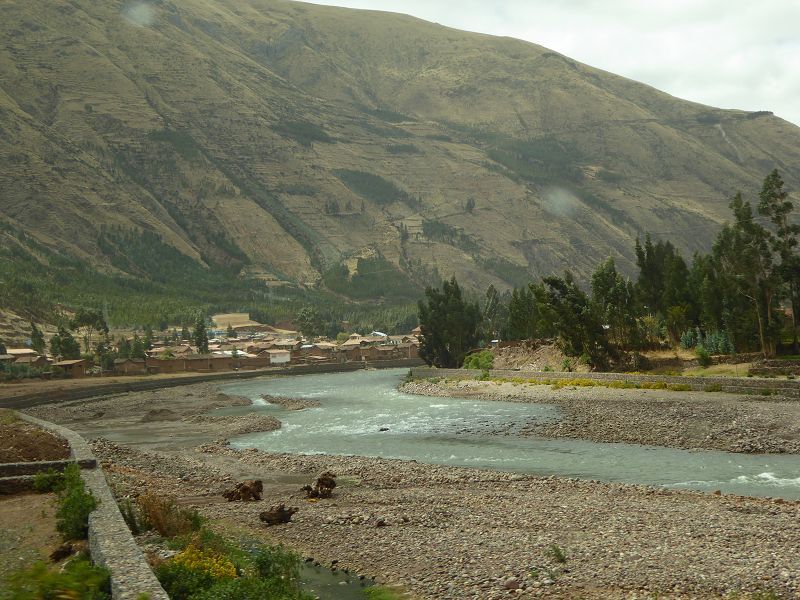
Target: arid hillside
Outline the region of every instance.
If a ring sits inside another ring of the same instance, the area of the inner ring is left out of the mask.
[[[153,278],[152,264],[131,251],[130,231],[154,233],[185,257],[203,266],[231,268],[246,278],[322,287],[357,300],[392,295],[395,289],[413,289],[452,272],[470,288],[505,287],[568,267],[585,278],[600,260],[612,255],[623,270],[631,271],[634,239],[646,231],[671,240],[685,252],[708,248],[715,231],[728,216],[727,199],[738,189],[752,196],[769,170],[779,168],[791,190],[800,187],[800,128],[768,113],[721,110],[680,100],[652,88],[579,63],[535,44],[453,30],[406,16],[274,0],[195,0],[139,2],[72,0],[33,0],[0,5],[0,221],[8,231],[23,232],[42,247],[82,259],[106,273]]]

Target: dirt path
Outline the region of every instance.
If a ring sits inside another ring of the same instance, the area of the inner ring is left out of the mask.
[[[0,592],[2,592],[5,578],[11,572],[26,566],[37,560],[47,560],[50,553],[60,545],[60,539],[56,531],[55,511],[56,507],[54,494],[26,494],[24,495],[0,496]]]

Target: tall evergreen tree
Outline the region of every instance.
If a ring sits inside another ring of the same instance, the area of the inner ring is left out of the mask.
[[[196,321],[194,330],[192,336],[192,340],[200,354],[209,354],[209,348],[208,337],[204,318],[200,315]]]
[[[590,364],[596,367],[603,367],[607,365],[609,357],[609,348],[606,333],[600,320],[593,309],[589,298],[578,286],[570,272],[566,272],[564,277],[550,276],[543,279],[547,289],[548,304],[556,317],[554,324],[557,330],[560,344],[566,354],[572,356],[588,355]]]
[[[133,340],[130,351],[130,358],[137,359],[143,359],[147,357],[145,345],[140,337],[135,333]]]
[[[465,300],[456,279],[452,277],[450,281],[443,282],[442,289],[428,287],[425,291],[426,300],[419,300],[418,307],[421,333],[419,354],[427,364],[445,368],[456,368],[461,366],[466,353],[477,346],[481,338],[480,326],[482,318],[481,311],[477,303],[472,303]]]

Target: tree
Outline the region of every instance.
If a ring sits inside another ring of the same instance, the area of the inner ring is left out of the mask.
[[[139,336],[135,334],[133,340],[130,351],[130,358],[135,359],[142,359],[146,358],[146,349],[144,344],[142,340]]]
[[[39,354],[44,355],[46,346],[43,334],[39,328],[31,321],[31,348]]]
[[[714,257],[728,289],[744,297],[749,301],[757,323],[759,344],[765,357],[774,354],[775,346],[773,320],[773,305],[777,295],[780,282],[773,261],[769,232],[754,220],[751,204],[743,200],[741,193],[737,193],[730,204],[735,220],[732,225],[726,224],[718,236],[713,248]]]
[[[107,336],[95,345],[95,356],[98,363],[103,371],[111,371],[114,367],[114,362],[116,355]]]
[[[481,339],[480,325],[482,318],[481,311],[477,303],[466,302],[456,280],[453,276],[450,281],[443,282],[442,289],[428,287],[425,291],[426,299],[418,301],[418,309],[421,332],[419,354],[427,364],[443,368],[456,368],[461,366],[466,352],[476,347]]]
[[[472,214],[476,206],[475,198],[471,197],[467,199],[465,203],[465,207],[464,207],[466,212]]]
[[[193,330],[192,339],[200,354],[208,354],[209,352],[207,332],[204,319],[201,315],[196,319],[194,331]]]
[[[322,334],[325,330],[325,325],[315,309],[310,306],[305,306],[299,311],[295,317],[294,322],[304,336],[310,338]]]
[[[62,326],[59,327],[56,335],[51,338],[50,343],[50,350],[52,355],[62,360],[70,360],[79,359],[81,356],[79,343],[67,329]]]
[[[187,326],[183,325],[181,330],[180,339],[183,341],[188,341],[191,339],[191,335]]]
[[[792,309],[793,353],[798,354],[798,338],[797,315],[799,306],[798,297],[800,290],[800,258],[795,251],[798,241],[797,237],[800,232],[800,226],[789,222],[789,216],[793,209],[793,204],[788,198],[788,194],[784,189],[784,183],[776,168],[765,179],[759,196],[758,213],[763,216],[768,216],[775,228],[774,234],[770,234],[770,241],[772,249],[780,256],[781,262],[778,268],[778,272],[787,285]]]
[[[604,325],[608,326],[611,340],[619,348],[635,348],[639,346],[636,303],[633,284],[617,272],[613,258],[609,257],[605,262],[598,266],[591,279],[592,303],[594,311]]]
[[[226,336],[229,338],[237,338],[238,336],[237,332],[234,330],[230,323],[229,323],[227,327]]]
[[[70,329],[75,330],[83,330],[82,337],[85,352],[90,352],[92,335],[96,331],[107,334],[109,330],[101,311],[96,309],[79,309],[73,318],[70,323]]]
[[[3,355],[7,353],[7,351],[6,347],[2,341],[1,339],[0,341],[0,355]]]
[[[562,350],[569,356],[588,356],[590,364],[596,367],[605,367],[609,357],[608,341],[602,323],[593,310],[589,297],[579,288],[570,272],[566,272],[563,278],[555,276],[544,277],[543,281],[547,287],[547,302],[555,317],[554,321]]]
[[[131,358],[132,347],[130,341],[126,337],[122,337],[122,338],[118,344],[117,350],[117,354],[118,358],[122,359],[126,359]]]

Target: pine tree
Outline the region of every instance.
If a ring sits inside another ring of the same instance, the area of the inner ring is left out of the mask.
[[[227,327],[227,331],[226,334],[228,338],[234,338],[239,337],[237,333],[233,328],[230,323],[229,323]]]
[[[146,351],[145,346],[142,340],[138,335],[134,335],[133,342],[130,351],[130,358],[137,359],[142,359],[146,358]]]
[[[443,282],[442,289],[429,287],[425,290],[426,300],[420,300],[418,306],[421,335],[419,352],[425,363],[442,368],[455,368],[460,367],[467,352],[475,348],[481,339],[480,326],[482,319],[482,313],[477,303],[466,302],[463,297],[455,277],[448,281]]]
[[[192,339],[196,347],[199,354],[208,354],[209,352],[207,331],[203,317],[198,317],[196,321],[194,331],[192,335]]]

